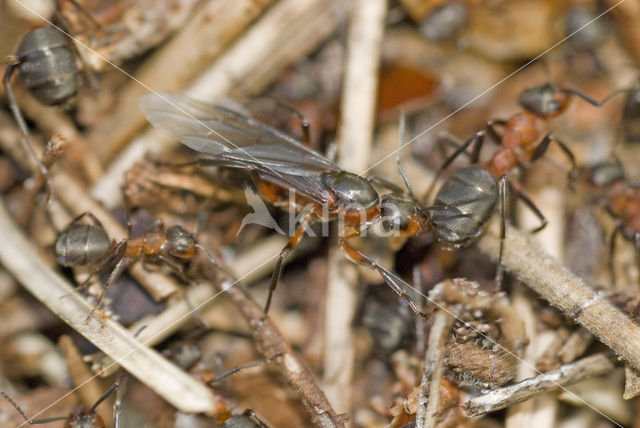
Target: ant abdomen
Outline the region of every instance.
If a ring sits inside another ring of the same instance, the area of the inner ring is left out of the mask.
[[[438,192],[433,205],[428,208],[433,229],[440,240],[456,245],[463,244],[473,239],[480,234],[484,226],[494,213],[497,203],[499,194],[498,183],[491,173],[485,169],[475,166],[471,166],[459,170],[446,180]]]
[[[91,264],[95,264],[109,251],[110,245],[110,240],[105,231],[101,226],[93,224],[73,223],[60,233],[57,238],[55,244],[55,249],[58,262],[65,266],[83,266]]]
[[[35,97],[44,104],[52,106],[61,105],[74,97],[78,90],[78,70],[74,51],[65,35],[53,27],[45,26],[33,30],[25,35],[16,53],[18,61],[17,68],[18,74],[23,83]]]

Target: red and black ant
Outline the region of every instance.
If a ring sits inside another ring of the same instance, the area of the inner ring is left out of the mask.
[[[428,316],[406,294],[406,282],[351,245],[348,241],[375,224],[381,224],[382,231],[406,238],[432,229],[441,240],[457,245],[468,242],[477,236],[496,209],[499,195],[505,190],[488,170],[472,167],[459,171],[442,186],[435,204],[424,208],[414,195],[408,180],[399,162],[397,166],[406,187],[405,191],[381,178],[360,176],[343,170],[324,156],[308,148],[291,136],[263,124],[246,115],[242,108],[229,103],[214,105],[204,103],[179,94],[145,94],[140,100],[139,107],[151,123],[191,148],[206,156],[190,163],[238,169],[248,171],[260,196],[270,203],[300,213],[297,228],[281,251],[271,279],[270,288],[263,317],[267,314],[273,293],[281,274],[284,260],[313,222],[325,222],[338,218],[343,220],[339,243],[346,256],[353,262],[378,271],[385,281],[417,315]],[[373,187],[372,181],[392,191],[380,197]]]
[[[76,59],[78,53],[72,42],[63,31],[66,27],[61,14],[56,12],[57,19],[63,30],[50,25],[38,27],[28,32],[21,41],[14,55],[8,57],[3,79],[3,85],[9,107],[22,134],[23,138],[22,142],[27,152],[37,163],[38,169],[50,191],[50,185],[47,166],[40,160],[33,147],[26,122],[21,112],[11,85],[11,78],[15,72],[28,91],[41,103],[48,106],[61,106],[67,104],[77,95],[79,88],[79,71]],[[98,25],[88,12],[75,0],[69,0],[79,11],[96,26]],[[56,10],[59,11],[61,0],[56,0]]]
[[[173,226],[165,229],[161,222],[157,222],[140,237],[131,238],[131,226],[129,222],[129,237],[117,242],[112,242],[98,219],[91,213],[85,212],[74,219],[58,236],[55,243],[55,251],[58,262],[64,266],[72,267],[93,266],[94,270],[81,286],[81,289],[86,288],[91,277],[111,266],[110,274],[104,282],[104,288],[89,316],[101,303],[106,291],[122,274],[125,270],[138,260],[166,265],[184,281],[189,282],[184,273],[184,263],[194,259],[201,251],[212,264],[226,274],[230,278],[234,278],[216,260],[210,252],[198,243],[193,235],[180,226]],[[82,223],[81,220],[86,217],[90,220],[90,224]]]
[[[603,162],[588,168],[588,182],[597,192],[596,198],[602,200],[606,210],[615,220],[616,226],[609,239],[609,268],[612,285],[616,285],[616,276],[614,266],[614,259],[617,237],[621,236],[634,245],[636,265],[640,270],[640,183],[632,183],[627,178],[622,164],[618,160]],[[632,313],[632,317],[636,316],[640,310],[640,302]]]
[[[105,424],[103,420],[96,411],[97,407],[112,394],[121,388],[121,380],[119,379],[90,407],[82,406],[77,407],[67,416],[47,418],[45,419],[30,419],[26,414],[14,400],[5,392],[0,389],[0,395],[6,399],[20,414],[30,425],[45,424],[58,421],[65,421],[64,428],[105,428]],[[116,403],[116,409],[115,421],[119,420],[119,412],[117,411],[121,409],[121,404]],[[116,422],[115,427],[120,427],[119,423]]]
[[[326,222],[339,218],[344,221],[339,244],[349,259],[379,272],[399,296],[419,315],[426,315],[406,294],[404,281],[349,244],[348,240],[361,234],[363,230],[379,222],[386,231],[394,231],[405,237],[414,235],[428,228],[428,217],[410,190],[406,192],[385,180],[375,177],[362,177],[343,170],[330,160],[289,135],[256,121],[244,113],[244,109],[226,100],[224,104],[210,105],[179,94],[148,94],[140,98],[140,108],[152,124],[206,157],[199,159],[196,163],[248,171],[260,196],[270,203],[299,213],[298,225],[280,254],[272,276],[263,318],[267,315],[273,293],[279,280],[286,257],[299,242],[310,225],[315,222]],[[393,191],[381,198],[371,183],[375,182]],[[401,169],[402,178],[408,183]]]
[[[570,177],[574,176],[576,169],[575,158],[569,147],[552,133],[547,133],[540,139],[540,119],[548,120],[562,114],[566,109],[572,96],[578,96],[593,106],[601,106],[614,96],[625,90],[616,91],[603,100],[599,102],[576,90],[559,87],[548,83],[523,90],[518,101],[525,111],[517,113],[506,120],[493,120],[487,121],[485,130],[479,131],[461,145],[444,134],[441,138],[458,147],[443,163],[425,196],[425,200],[429,197],[440,175],[458,156],[464,153],[471,147],[471,163],[477,164],[486,135],[499,144],[498,148],[487,162],[467,167],[454,172],[437,193],[434,206],[442,206],[440,210],[429,209],[433,222],[437,221],[441,212],[443,222],[459,225],[458,230],[452,231],[446,239],[449,243],[465,243],[479,234],[483,225],[493,213],[492,207],[498,198],[501,216],[500,238],[501,242],[495,284],[498,289],[501,285],[503,273],[501,261],[503,252],[505,232],[507,188],[508,184],[516,194],[537,217],[542,224],[531,232],[538,232],[546,226],[547,220],[516,180],[507,178],[509,173],[517,166],[537,160],[543,156],[551,142],[555,142],[567,156],[571,164]],[[504,131],[501,136],[496,130],[497,125],[503,127]]]

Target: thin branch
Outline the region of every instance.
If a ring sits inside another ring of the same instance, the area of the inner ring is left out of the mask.
[[[185,412],[207,412],[213,408],[213,396],[209,390],[150,348],[143,346],[125,329],[116,322],[98,315],[86,319],[91,310],[91,305],[83,298],[61,277],[43,263],[36,250],[11,219],[5,209],[4,205],[0,203],[0,227],[5,245],[0,246],[0,261],[22,284],[26,289],[66,323],[107,354],[120,362],[125,369],[178,409]]]
[[[247,292],[242,283],[235,281],[234,285],[225,289],[227,293],[245,318],[254,336],[256,348],[263,357],[270,359],[279,370],[288,384],[294,391],[296,395],[301,401],[314,426],[319,427],[345,427],[345,422],[334,411],[324,393],[317,384],[312,373],[291,348],[268,318],[262,325],[263,308],[256,303]],[[201,266],[207,274],[214,275],[218,272],[210,263],[206,263]]]
[[[506,241],[503,262],[507,270],[553,305],[559,309],[568,317],[581,325],[635,368],[640,368],[640,326],[624,313],[607,300],[606,296],[598,293],[587,286],[583,280],[573,274],[555,259],[548,255],[531,242],[526,234],[509,226]],[[493,221],[487,232],[478,241],[479,248],[494,258],[498,257],[499,243],[497,222]]]
[[[535,377],[527,379],[512,385],[493,390],[483,395],[469,399],[461,404],[467,417],[473,417],[503,409],[527,400],[535,395],[556,390],[564,386],[589,378],[602,375],[611,372],[615,367],[614,363],[604,354],[595,354],[590,356]]]
[[[434,315],[432,324],[429,335],[429,343],[425,358],[423,373],[420,389],[416,419],[416,428],[431,428],[436,426],[437,418],[440,405],[440,393],[441,383],[444,371],[444,366],[443,362],[446,351],[446,339],[455,320],[448,311],[438,310]]]
[[[275,80],[285,68],[307,55],[332,34],[340,21],[340,14],[333,9],[340,3],[336,0],[282,0],[267,12],[250,28],[237,41],[191,84],[186,88],[187,92],[198,98],[205,99],[213,99],[230,93],[246,95],[257,93]],[[92,195],[109,207],[115,207],[121,200],[120,188],[123,182],[124,173],[148,151],[166,150],[178,144],[163,134],[152,129],[143,133],[127,146],[126,150],[113,161],[110,167],[92,189]],[[282,32],[283,24],[287,30]]]
[[[355,173],[360,173],[366,170],[369,165],[369,157],[373,139],[375,106],[382,40],[384,31],[387,6],[387,0],[358,0],[353,3],[353,8],[351,12],[347,45],[347,57],[341,104],[341,125],[338,132],[338,155],[340,167]],[[329,255],[329,266],[328,283],[325,307],[324,350],[324,380],[325,390],[330,400],[339,411],[350,412],[351,408],[354,361],[354,352],[351,327],[357,304],[357,285],[358,275],[357,268],[345,261],[342,251],[334,244]]]
[[[173,91],[181,89],[203,68],[222,53],[237,36],[243,33],[247,27],[274,0],[238,0],[231,2],[202,2],[189,21],[185,23],[180,32],[173,37],[169,43],[148,59],[135,75],[136,79],[156,91]],[[136,81],[129,81],[115,95],[118,101],[111,115],[93,129],[88,138],[102,159],[110,159],[147,122],[137,108],[137,98],[149,90]]]
[[[87,407],[91,407],[103,396],[104,392],[98,378],[93,377],[91,371],[84,362],[82,355],[69,336],[63,334],[58,341],[58,345],[64,356],[67,364],[67,370],[71,378],[74,385],[85,385],[79,392],[82,404]],[[99,405],[96,410],[107,426],[112,426],[113,412],[108,402],[104,402]]]

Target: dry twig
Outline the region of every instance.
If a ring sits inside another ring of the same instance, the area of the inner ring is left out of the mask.
[[[135,132],[144,126],[146,121],[137,108],[137,99],[150,88],[156,91],[174,91],[182,88],[202,69],[224,51],[227,47],[270,4],[272,0],[243,0],[231,2],[203,2],[178,34],[174,36],[170,42],[147,61],[135,75],[135,81],[129,81],[116,95],[117,105],[113,107],[114,112],[94,129],[88,137],[102,159],[111,159]]]
[[[225,289],[246,320],[254,334],[256,348],[265,358],[269,358],[280,371],[289,385],[294,391],[301,401],[314,426],[326,428],[331,427],[341,427],[345,426],[344,420],[336,415],[324,393],[318,386],[311,372],[297,356],[269,319],[262,323],[263,309],[253,300],[239,281],[235,281],[232,287]],[[204,269],[212,274],[216,271],[209,263],[204,265]]]
[[[343,83],[341,125],[339,132],[338,153],[340,166],[354,173],[363,173],[369,165],[369,155],[372,144],[376,95],[382,38],[384,31],[387,0],[359,0],[354,2],[350,17],[350,25],[347,46],[347,59],[345,75]],[[330,251],[328,287],[325,306],[324,357],[324,382],[327,394],[330,400],[339,411],[349,412],[351,407],[351,393],[354,358],[354,353],[351,327],[357,303],[357,270],[355,266],[345,264],[341,250],[334,245]]]
[[[339,3],[335,0],[283,0],[273,7],[247,31],[208,69],[198,76],[197,80],[185,90],[196,97],[203,99],[213,99],[229,93],[248,95],[256,93],[263,89],[270,83],[287,67],[313,50],[333,32],[340,20],[333,8]],[[115,207],[121,199],[120,190],[125,172],[130,168],[149,151],[163,151],[177,144],[158,131],[148,130],[130,143],[125,151],[112,162],[110,167],[92,190],[93,196],[109,207]],[[288,31],[282,31],[284,22]]]
[[[150,348],[143,346],[125,329],[116,322],[98,315],[86,319],[91,310],[91,305],[83,298],[63,279],[43,263],[37,252],[10,218],[3,205],[0,205],[0,228],[5,244],[0,247],[0,260],[6,269],[18,279],[26,289],[51,310],[61,319],[114,359],[119,361],[126,370],[148,386],[178,409],[185,412],[206,412],[212,410],[213,397],[210,391]]]
[[[508,230],[503,262],[506,268],[519,279],[567,316],[581,325],[635,368],[640,368],[640,327],[632,319],[609,302],[606,297],[589,288],[582,279],[574,275],[558,262],[531,243],[528,235],[510,226]],[[478,242],[480,249],[497,259],[499,245],[497,223],[493,222],[490,228]]]
[[[435,427],[436,425],[440,403],[440,393],[441,383],[444,371],[444,366],[443,362],[445,355],[446,348],[445,343],[448,335],[455,320],[448,311],[442,310],[438,310],[434,315],[432,324],[429,335],[428,346],[425,358],[416,417],[416,428]]]
[[[555,390],[563,386],[571,384],[587,378],[603,375],[613,370],[615,366],[605,354],[595,354],[572,363],[564,365],[558,369],[522,381],[515,384],[494,390],[480,396],[469,399],[461,404],[467,417],[473,417],[506,408],[526,400],[538,394]]]

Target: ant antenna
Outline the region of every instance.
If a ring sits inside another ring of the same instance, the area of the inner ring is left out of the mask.
[[[396,153],[396,163],[398,171],[403,181],[412,200],[416,201],[416,198],[409,180],[400,162],[400,155],[403,144],[405,134],[406,124],[406,117],[404,111],[400,108],[398,112],[399,116],[398,146]]]
[[[278,354],[278,355],[262,360],[249,363],[235,367],[219,374],[210,380],[206,382],[206,386],[211,386],[216,383],[217,383],[225,378],[230,376],[242,370],[254,367],[259,367],[265,364],[270,362],[277,356],[282,354]]]
[[[207,248],[198,243],[194,244],[206,257],[209,261],[215,268],[219,270],[231,280],[234,284],[239,281],[234,274],[229,271],[226,267],[222,266],[210,252]]]
[[[27,422],[32,425],[40,424],[44,424],[57,421],[66,420],[68,417],[58,417],[43,419],[35,420],[27,417],[26,413],[19,406],[7,393],[0,389],[0,395],[6,399],[20,414],[25,420]]]

